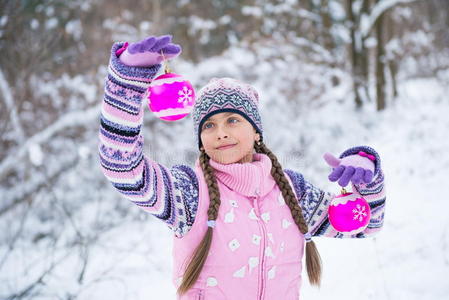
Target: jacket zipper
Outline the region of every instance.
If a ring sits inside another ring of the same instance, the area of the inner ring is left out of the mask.
[[[261,240],[262,248],[262,256],[261,261],[259,264],[260,266],[259,271],[260,283],[261,281],[260,287],[257,298],[258,300],[262,300],[263,298],[265,285],[264,287],[264,283],[265,284],[264,276],[265,278],[264,269],[265,268],[264,263],[266,244],[266,230],[265,226],[261,217],[260,211],[258,203],[259,195],[259,191],[257,188],[255,192],[257,196],[253,198],[253,205],[255,209],[255,213],[258,218],[258,223],[259,223],[262,230],[262,242]]]

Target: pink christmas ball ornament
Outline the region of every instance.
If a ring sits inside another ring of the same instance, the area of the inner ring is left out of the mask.
[[[329,220],[331,224],[337,231],[350,234],[356,234],[362,232],[368,225],[371,215],[371,211],[368,202],[360,195],[344,191],[339,195],[333,198],[329,207],[328,213],[329,215]]]
[[[195,100],[195,93],[192,84],[182,76],[174,73],[166,73],[159,76],[152,81],[147,91],[149,109],[160,119],[168,121],[175,121],[183,118],[189,114],[193,108]]]

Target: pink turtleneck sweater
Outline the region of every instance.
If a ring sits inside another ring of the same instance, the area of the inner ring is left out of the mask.
[[[265,154],[254,153],[253,156],[253,162],[243,163],[221,164],[213,160],[210,160],[210,164],[215,170],[215,174],[218,180],[220,181],[229,188],[241,194],[248,196],[266,195],[273,188],[276,183],[271,175],[271,170],[272,162]]]

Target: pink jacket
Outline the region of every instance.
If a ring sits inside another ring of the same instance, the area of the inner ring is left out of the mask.
[[[304,236],[295,225],[288,207],[285,203],[278,187],[270,173],[272,163],[266,154],[255,154],[253,163],[224,165],[211,160],[210,164],[216,169],[216,174],[221,197],[221,203],[214,231],[210,252],[199,278],[193,288],[185,295],[179,299],[247,300],[252,299],[279,300],[297,300],[299,296],[299,286],[301,282],[301,262],[304,246]],[[187,260],[195,247],[199,244],[207,229],[207,212],[209,201],[207,186],[197,160],[195,168],[199,178],[199,203],[194,225],[183,238],[174,238],[173,259],[174,266],[173,275],[174,284],[178,286],[185,269]]]

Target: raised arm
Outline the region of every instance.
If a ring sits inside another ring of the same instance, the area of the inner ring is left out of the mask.
[[[313,236],[322,236],[338,238],[362,238],[372,236],[380,230],[383,224],[385,205],[385,200],[384,177],[380,162],[380,158],[377,152],[370,147],[364,146],[359,146],[348,149],[340,155],[340,159],[357,153],[363,151],[375,157],[374,178],[369,184],[363,183],[355,184],[351,182],[352,188],[354,193],[358,193],[366,199],[370,206],[371,210],[371,217],[367,228],[360,233],[351,235],[342,233],[335,230],[331,225],[328,218],[328,209],[331,201],[335,194],[324,191],[305,180],[300,173],[290,170],[286,170],[291,179],[306,221]]]
[[[193,223],[196,212],[198,197],[198,182],[195,173],[188,165],[176,165],[169,169],[165,166],[153,160],[143,153],[144,139],[141,133],[143,120],[144,107],[143,103],[144,93],[160,68],[160,63],[147,66],[130,66],[123,63],[118,56],[125,50],[127,43],[115,43],[112,47],[107,76],[105,83],[100,122],[99,135],[99,156],[102,172],[117,190],[129,200],[145,211],[150,213],[167,224],[169,228],[173,230],[176,236],[181,237],[189,230]]]

